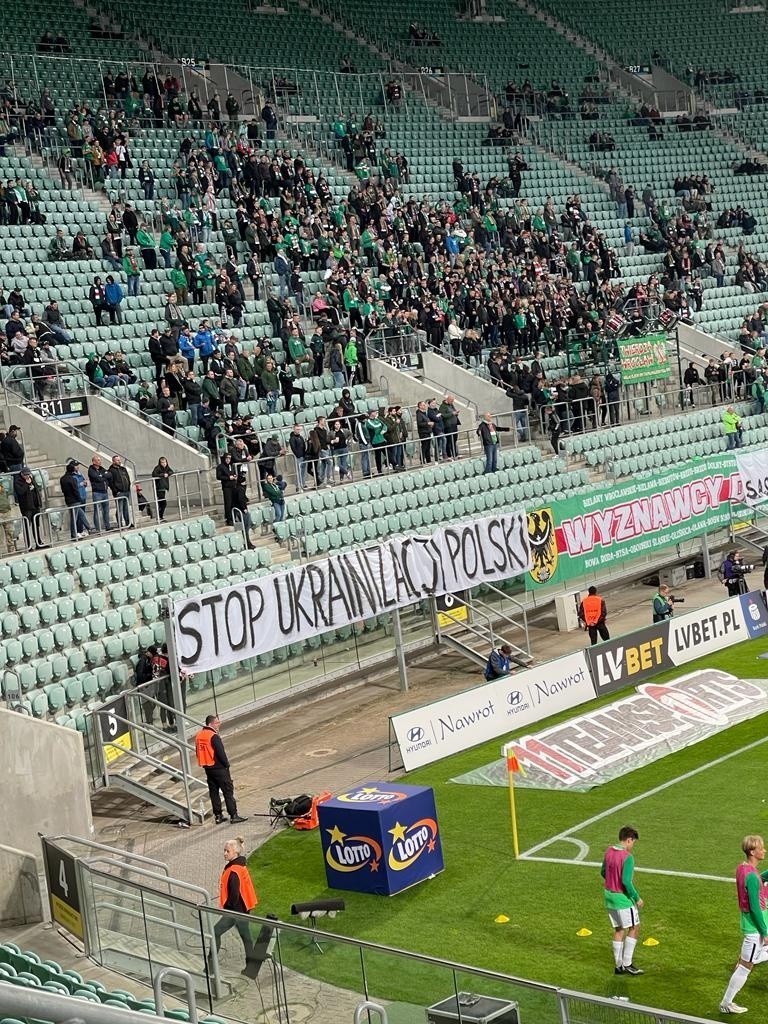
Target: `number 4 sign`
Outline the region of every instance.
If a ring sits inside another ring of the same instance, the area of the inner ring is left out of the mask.
[[[51,915],[52,920],[80,939],[84,940],[84,933],[76,861],[73,855],[65,851],[47,839],[42,838],[43,857],[48,889]]]

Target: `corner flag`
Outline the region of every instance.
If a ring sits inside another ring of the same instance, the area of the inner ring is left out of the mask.
[[[506,760],[508,774],[510,807],[512,828],[513,847],[515,858],[519,860],[519,846],[515,797],[514,778],[514,774],[518,772],[525,775],[524,769],[519,761],[515,751],[514,743],[507,743],[503,749],[503,754]]]

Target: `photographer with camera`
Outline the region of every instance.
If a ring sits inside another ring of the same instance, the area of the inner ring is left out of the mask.
[[[671,619],[674,613],[674,603],[683,603],[684,599],[678,598],[671,594],[669,586],[665,585],[660,585],[658,590],[652,601],[653,617],[653,623],[657,623],[663,621]]]
[[[719,574],[723,584],[727,587],[729,596],[736,596],[747,593],[749,589],[745,576],[754,569],[754,565],[747,565],[742,562],[741,552],[737,550],[728,553],[722,564]]]

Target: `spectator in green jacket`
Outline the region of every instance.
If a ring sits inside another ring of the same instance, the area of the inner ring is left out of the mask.
[[[381,414],[384,410],[375,411],[371,410],[368,415],[368,419],[364,425],[365,434],[368,438],[373,451],[376,465],[377,475],[381,475],[383,464],[383,456],[386,443],[386,426],[384,418]]]
[[[728,406],[722,416],[723,427],[728,451],[742,446],[742,431],[740,418],[732,406]]]
[[[765,379],[760,373],[751,385],[751,395],[757,404],[759,414],[763,413],[765,409],[765,400],[766,390]]]
[[[136,296],[140,294],[141,271],[139,266],[133,248],[128,248],[122,260],[123,269],[127,277],[127,291],[129,296]]]
[[[214,412],[223,407],[219,386],[216,380],[214,370],[211,369],[206,372],[202,382],[202,390],[201,399],[207,397],[209,402],[210,408]]]
[[[294,363],[296,377],[301,377],[305,369],[307,373],[311,372],[313,358],[307,349],[304,338],[301,333],[298,326],[294,324],[288,337],[288,349],[290,357]]]
[[[169,277],[174,288],[177,303],[180,305],[186,305],[188,301],[188,284],[186,276],[179,267],[170,268]]]
[[[142,222],[136,234],[136,240],[141,252],[142,258],[144,261],[145,269],[154,271],[157,267],[157,260],[156,243],[148,225],[144,222]]]
[[[276,476],[271,472],[267,472],[266,476],[261,485],[264,496],[267,500],[271,502],[273,510],[273,522],[276,523],[283,521],[285,514],[285,503],[284,492],[287,486],[281,475]]]
[[[359,363],[358,353],[355,335],[353,331],[344,350],[343,358],[347,373],[347,382],[351,385],[355,383],[357,378]]]
[[[165,268],[169,270],[172,266],[172,254],[174,247],[174,236],[170,229],[166,227],[161,234],[159,244],[159,251]]]
[[[276,411],[280,393],[278,376],[272,359],[267,359],[264,365],[264,369],[261,375],[261,384],[266,395],[267,413],[270,414]]]

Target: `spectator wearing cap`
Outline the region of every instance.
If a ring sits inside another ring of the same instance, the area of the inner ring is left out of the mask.
[[[9,428],[7,433],[0,443],[0,455],[5,462],[9,472],[16,473],[20,471],[24,463],[24,450],[18,439],[20,428],[13,423]]]
[[[67,462],[64,475],[60,479],[60,487],[66,505],[70,512],[70,535],[72,540],[85,538],[92,531],[85,512],[85,504],[87,493],[87,485],[85,479],[79,471],[80,463],[72,459]]]
[[[98,531],[107,531],[111,529],[109,510],[109,504],[108,489],[109,479],[107,470],[103,467],[100,455],[94,453],[88,471],[88,480],[90,484],[92,493],[93,517],[94,528]]]

